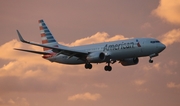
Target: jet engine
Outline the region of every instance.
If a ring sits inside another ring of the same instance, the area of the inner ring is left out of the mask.
[[[135,65],[138,64],[139,60],[137,57],[135,58],[128,58],[120,61],[123,66]]]
[[[94,52],[90,53],[86,58],[88,61],[88,62],[93,63],[99,63],[104,61],[106,57],[104,53],[102,52]]]

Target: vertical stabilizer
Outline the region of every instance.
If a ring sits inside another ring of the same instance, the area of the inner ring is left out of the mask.
[[[42,44],[43,44],[54,47],[58,47],[59,44],[58,43],[54,38],[50,31],[43,20],[39,20],[39,26],[41,34]],[[49,48],[43,48],[44,51],[48,51],[52,49]]]

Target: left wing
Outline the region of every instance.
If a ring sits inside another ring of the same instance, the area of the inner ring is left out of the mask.
[[[67,55],[71,57],[74,56],[79,57],[81,59],[87,56],[89,53],[84,51],[79,51],[67,48],[62,48],[49,46],[45,45],[32,42],[31,42],[24,40],[19,31],[17,29],[17,33],[19,38],[21,42],[29,44],[38,46],[52,49],[52,51],[56,53],[61,54]],[[35,53],[35,52],[28,50],[19,49],[17,50],[23,51]],[[41,52],[36,52],[40,54],[43,52],[39,53]]]
[[[37,51],[30,50],[20,49],[14,48],[14,50],[23,51],[33,53],[37,54],[41,54],[46,55],[51,53]]]

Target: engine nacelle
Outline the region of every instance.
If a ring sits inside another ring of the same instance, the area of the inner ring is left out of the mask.
[[[135,65],[138,64],[139,60],[138,58],[128,58],[126,59],[125,59],[121,61],[120,61],[123,66]]]
[[[105,60],[106,57],[104,53],[102,52],[93,52],[89,54],[86,58],[90,63],[99,63]]]

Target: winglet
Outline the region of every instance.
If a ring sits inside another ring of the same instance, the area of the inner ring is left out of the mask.
[[[19,31],[17,29],[18,38],[19,36],[20,41],[26,43],[30,43],[28,41],[24,40]]]

